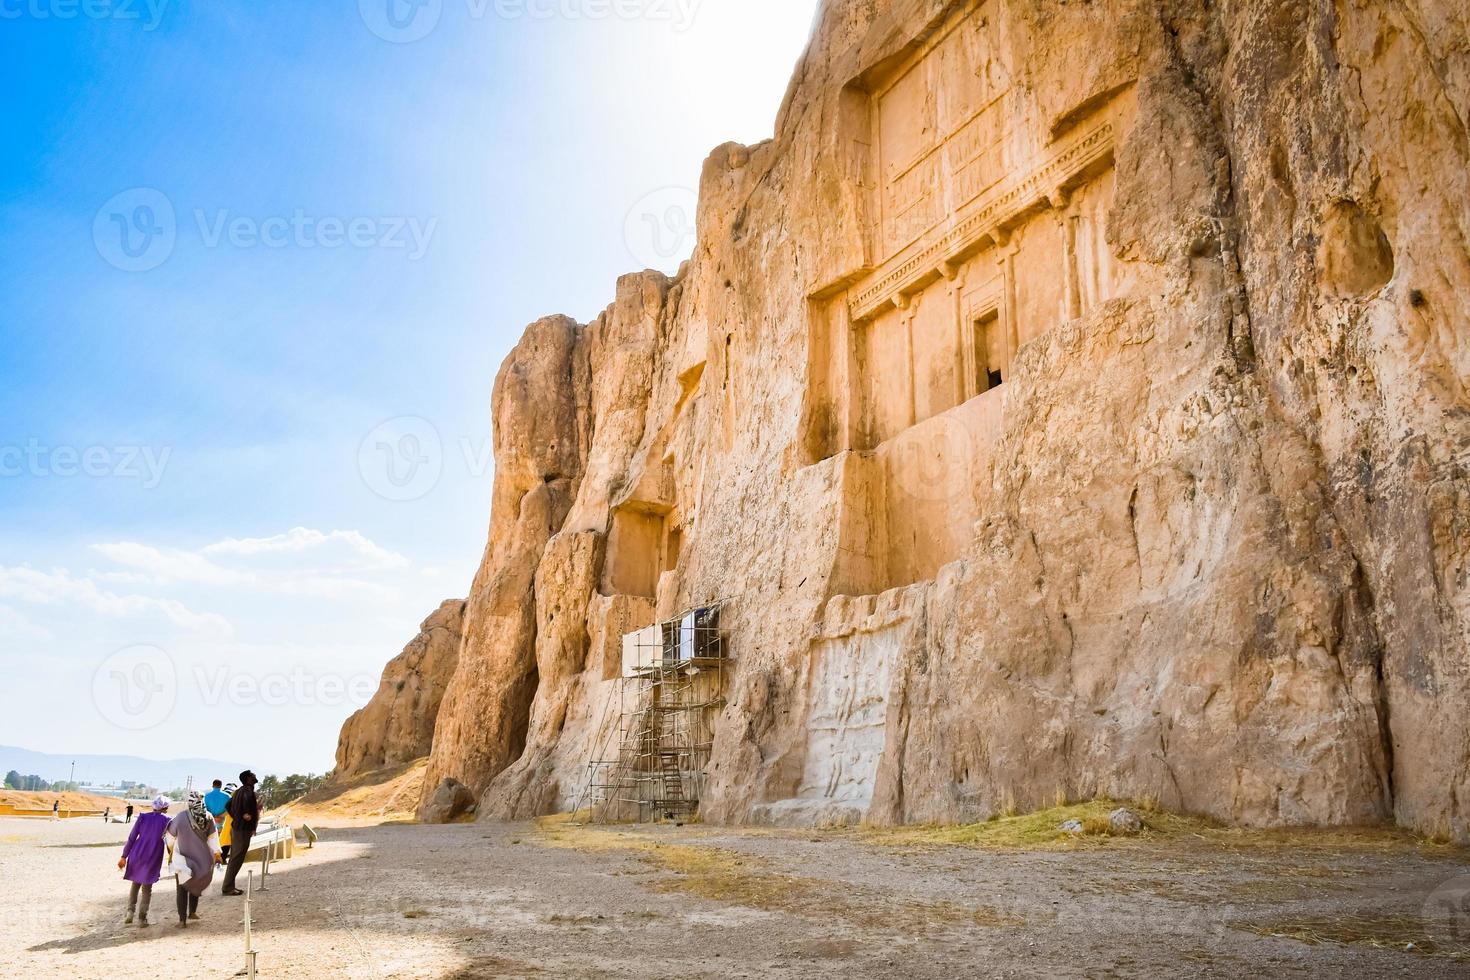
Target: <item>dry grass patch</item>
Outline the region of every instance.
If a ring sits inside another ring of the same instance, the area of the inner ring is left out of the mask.
[[[1409,952],[1422,956],[1448,959],[1457,962],[1470,962],[1470,941],[1456,940],[1450,923],[1435,924],[1416,916],[1337,915],[1330,918],[1299,917],[1267,922],[1232,922],[1234,928],[1265,937],[1292,939],[1312,945],[1334,944]]]
[[[720,902],[773,911],[794,911],[809,906],[817,899],[822,885],[815,880],[776,873],[764,862],[722,849],[676,845],[654,847],[642,857],[645,862],[678,876],[652,884],[655,891],[685,893]]]
[[[1470,861],[1470,850],[1445,838],[1421,836],[1395,827],[1327,828],[1246,828],[1208,825],[1203,839],[1224,849],[1245,853],[1276,852],[1295,852],[1307,855],[1339,855],[1362,854],[1391,855],[1414,853],[1426,858],[1457,858]]]
[[[1204,818],[1165,812],[1149,801],[1131,804],[1105,799],[1048,808],[1023,815],[997,817],[986,822],[966,825],[865,828],[858,833],[869,843],[922,850],[954,846],[1006,851],[1061,851],[1129,845],[1133,843],[1166,840],[1194,841],[1230,851],[1257,853],[1264,851],[1297,852],[1304,854],[1393,854],[1415,852],[1426,857],[1470,856],[1466,849],[1443,839],[1420,837],[1395,828],[1306,828],[1272,829],[1225,827]],[[1112,830],[1107,816],[1120,806],[1130,806],[1144,821],[1141,833],[1120,835]],[[1082,823],[1083,833],[1073,834],[1059,829],[1063,823],[1074,818]]]
[[[824,918],[841,918],[871,929],[922,933],[933,927],[1022,925],[1024,920],[990,907],[974,907],[951,902],[894,902],[890,896],[856,885],[785,874],[768,861],[716,848],[670,845],[656,846],[644,854],[643,861],[674,874],[675,878],[660,880],[651,886],[656,892],[692,894],[705,899],[767,911]]]
[[[950,826],[919,826],[884,828],[865,828],[861,833],[863,838],[874,844],[922,849],[926,848],[960,846],[999,850],[1072,850],[1103,845],[1113,838],[1114,833],[1108,818],[1110,813],[1122,804],[1104,799],[1085,803],[1057,806],[1025,814],[998,817],[982,823]],[[1197,833],[1207,825],[1202,822],[1162,812],[1147,812],[1136,808],[1145,823],[1144,831],[1130,837],[1147,839],[1165,834]],[[1073,819],[1080,820],[1083,833],[1073,834],[1060,830],[1062,823]]]
[[[560,815],[536,820],[541,844],[592,853],[614,851],[635,852],[645,864],[670,874],[645,886],[661,894],[686,894],[721,903],[772,912],[824,918],[841,918],[870,928],[920,933],[934,927],[1021,925],[1023,920],[989,907],[974,907],[948,902],[894,902],[890,896],[854,885],[789,874],[767,860],[716,847],[661,843],[633,830],[593,827],[575,821],[571,815]]]
[[[628,831],[615,829],[610,825],[590,825],[584,822],[585,815],[573,814],[559,814],[538,818],[534,821],[538,832],[538,842],[545,846],[589,852],[598,852],[622,850],[637,851],[654,847],[656,843],[645,836]]]

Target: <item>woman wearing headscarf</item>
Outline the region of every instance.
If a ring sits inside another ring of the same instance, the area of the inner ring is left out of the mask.
[[[133,825],[117,866],[124,871],[124,877],[131,885],[125,924],[133,924],[136,912],[140,913],[139,927],[149,926],[148,915],[153,885],[159,880],[164,852],[164,836],[169,823],[167,812],[171,802],[160,794],[152,802],[153,811],[143,815]]]
[[[197,909],[199,898],[211,884],[215,865],[219,859],[219,845],[214,822],[199,792],[190,792],[187,810],[175,816],[168,824],[168,834],[173,840],[173,857],[169,868],[176,873],[176,901],[180,928],[186,927],[189,919],[198,919]]]

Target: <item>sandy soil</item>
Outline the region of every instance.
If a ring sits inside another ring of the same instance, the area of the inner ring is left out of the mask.
[[[429,759],[423,758],[404,765],[365,774],[343,782],[334,782],[287,805],[276,812],[285,814],[293,824],[307,823],[314,828],[365,826],[412,821]]]
[[[584,829],[547,821],[536,825],[388,826],[326,830],[318,847],[277,866],[253,911],[261,977],[395,978],[562,977],[1241,977],[1470,977],[1470,913],[1470,867],[1463,852],[1405,847],[1228,848],[1208,841],[1123,842],[1075,852],[999,853],[955,846],[914,846],[864,834],[730,832],[712,828]],[[202,922],[182,932],[171,925],[172,887],[159,885],[153,928],[122,926],[126,890],[113,864],[126,828],[96,821],[50,822],[0,817],[0,977],[154,976],[231,977],[243,964],[239,901],[210,893],[201,905]],[[1269,932],[1311,936],[1326,929],[1343,941],[1314,944]]]
[[[115,812],[123,812],[127,803],[122,799],[72,792],[38,792],[7,790],[0,790],[0,804],[14,806],[20,809],[31,809],[50,812],[54,801],[59,801],[63,810],[92,810],[103,811],[110,808]]]

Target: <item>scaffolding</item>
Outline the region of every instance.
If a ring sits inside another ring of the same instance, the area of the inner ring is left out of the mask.
[[[677,617],[623,637],[623,671],[605,711],[611,710],[614,696],[619,721],[589,762],[588,779],[576,809],[587,812],[592,822],[683,820],[698,813],[718,716],[725,704],[725,675],[729,662],[720,620],[720,604],[696,608]],[[615,755],[604,756],[614,734],[618,743]]]

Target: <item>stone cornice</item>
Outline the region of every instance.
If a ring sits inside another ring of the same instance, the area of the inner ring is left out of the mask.
[[[977,198],[971,207],[963,209],[953,225],[931,231],[923,240],[883,264],[854,290],[849,307],[852,322],[870,320],[886,308],[901,304],[905,297],[942,274],[947,264],[952,266],[988,243],[1003,244],[1007,237],[1007,228],[1026,214],[1055,202],[1070,186],[1112,155],[1114,144],[1114,127],[1108,120],[1053,149],[1044,165],[1019,178],[1010,180]]]

